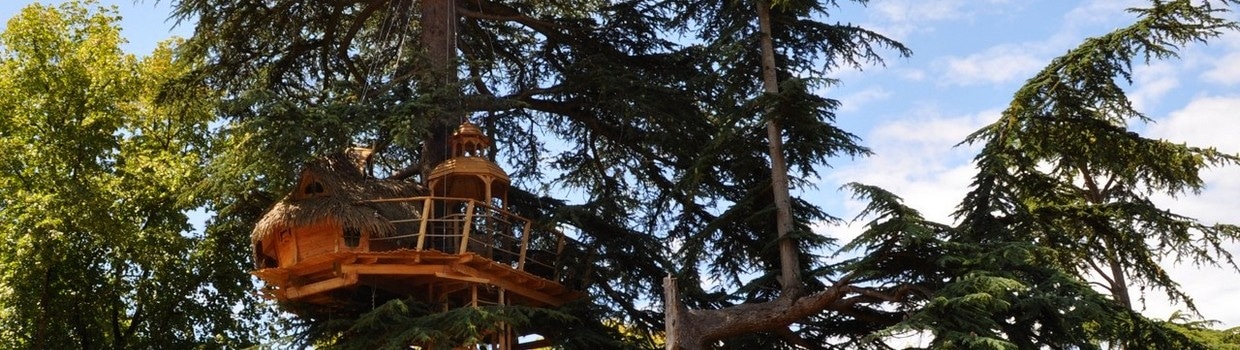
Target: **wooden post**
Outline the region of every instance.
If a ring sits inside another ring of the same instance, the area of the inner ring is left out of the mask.
[[[467,252],[468,245],[470,237],[474,211],[475,207],[473,200],[468,201],[465,215],[461,237],[462,240],[459,247],[458,254],[463,254]]]
[[[677,280],[669,274],[663,280],[665,294],[664,298],[665,314],[665,350],[677,350],[679,318],[680,307],[677,290]]]
[[[478,306],[478,284],[476,283],[472,283],[470,284],[471,290],[471,307],[477,308]]]
[[[423,249],[427,232],[427,226],[432,214],[432,208],[433,204],[432,197],[427,197],[424,201],[419,226],[419,230],[416,248],[417,251],[422,251]]]
[[[562,257],[566,244],[566,238],[563,232],[562,232],[556,227],[553,232],[557,235],[557,242],[555,260],[552,264],[554,271],[554,281],[559,282],[564,282],[561,275],[563,265],[561,265]]]
[[[525,266],[527,250],[531,233],[530,231],[531,227],[531,222],[527,220],[522,227],[522,236],[520,244],[518,264],[517,269],[524,271]]]

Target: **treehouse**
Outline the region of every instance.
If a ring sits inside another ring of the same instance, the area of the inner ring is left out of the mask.
[[[442,309],[486,305],[523,305],[537,307],[557,307],[582,295],[562,286],[559,256],[565,245],[562,234],[533,231],[531,222],[505,210],[510,181],[504,170],[487,158],[491,140],[477,127],[466,121],[452,135],[450,158],[438,165],[427,178],[427,188],[405,181],[376,179],[366,176],[367,150],[357,149],[315,160],[302,169],[296,188],[262,217],[253,231],[252,241],[257,265],[254,274],[264,281],[269,296],[285,303],[322,308],[346,309],[394,298],[412,298]],[[510,333],[491,343],[505,349],[513,348],[514,334]]]

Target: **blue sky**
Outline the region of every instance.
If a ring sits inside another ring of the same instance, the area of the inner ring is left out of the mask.
[[[882,186],[904,197],[908,203],[933,219],[950,222],[948,215],[963,196],[973,170],[969,162],[977,149],[953,146],[967,134],[996,119],[1020,84],[1052,59],[1080,43],[1084,38],[1102,34],[1130,23],[1136,18],[1123,9],[1143,5],[1144,1],[1120,0],[1040,1],[992,0],[874,0],[866,7],[847,5],[830,19],[862,25],[903,42],[915,52],[911,58],[888,57],[886,65],[836,73],[843,83],[822,92],[844,103],[836,115],[842,127],[860,136],[877,154],[860,160],[837,159],[832,169],[820,169],[818,188],[803,191],[807,198],[840,217],[851,218],[863,204],[848,199],[847,194],[835,191],[841,184],[854,181]],[[1240,35],[1230,33],[1206,45],[1196,44],[1183,48],[1180,59],[1154,62],[1138,67],[1129,91],[1145,114],[1157,120],[1156,124],[1135,126],[1151,136],[1202,146],[1211,145],[1233,154],[1240,150]],[[1222,321],[1226,326],[1240,326],[1240,282],[1240,274],[1220,269],[1202,269],[1167,262],[1166,266],[1195,298],[1205,318]],[[173,35],[188,36],[193,30],[184,25],[174,29],[168,18],[169,1],[108,0],[100,3],[119,6],[128,51],[140,55],[151,51],[155,43]],[[1239,222],[1240,169],[1234,167],[1205,173],[1208,188],[1198,196],[1162,199],[1167,206],[1207,222]],[[1165,319],[1176,307],[1167,304],[1157,292],[1144,295],[1146,314]],[[820,224],[819,233],[847,239],[857,234],[859,226]],[[29,2],[6,0],[0,3],[0,17],[7,19]],[[1230,251],[1240,254],[1240,245],[1233,243]]]

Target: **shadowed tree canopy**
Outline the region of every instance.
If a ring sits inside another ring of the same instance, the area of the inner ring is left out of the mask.
[[[589,299],[546,318],[483,314],[546,327],[545,334],[565,348],[652,348],[664,322],[658,281],[669,272],[679,279],[684,306],[723,323],[750,310],[798,310],[715,333],[692,346],[749,349],[749,348],[885,348],[881,336],[903,330],[931,332],[939,348],[1098,347],[1099,342],[1129,337],[1182,347],[1187,341],[1181,334],[1147,320],[1112,297],[1118,294],[1093,291],[1081,273],[1080,251],[1029,239],[1062,234],[1049,228],[1078,227],[1011,203],[1047,203],[1039,206],[1140,205],[1143,197],[1119,194],[1094,203],[1078,199],[1074,171],[1049,175],[1065,192],[1063,198],[1025,198],[1038,189],[1029,186],[1024,172],[1065,158],[1021,140],[1016,146],[985,149],[977,159],[982,171],[961,209],[962,224],[955,227],[925,220],[895,195],[864,185],[850,186],[872,204],[866,214],[872,220],[861,238],[837,249],[829,238],[813,233],[809,224],[838,220],[803,198],[791,198],[792,231],[803,288],[781,295],[780,266],[766,122],[778,121],[792,189],[805,187],[831,157],[862,156],[869,152],[854,135],[833,125],[838,102],[817,94],[839,70],[883,63],[883,58],[910,55],[908,47],[883,35],[848,23],[830,23],[837,1],[775,1],[768,10],[776,89],[764,89],[757,4],[746,1],[182,0],[176,3],[180,18],[197,18],[195,36],[184,47],[209,63],[195,73],[223,94],[219,111],[226,121],[216,134],[215,156],[207,170],[218,227],[238,234],[292,185],[295,168],[314,156],[357,144],[376,147],[375,175],[415,181],[441,154],[444,118],[474,119],[496,139],[498,159],[512,174],[515,187],[510,199],[515,212],[547,224],[571,226],[576,243],[572,258]],[[1155,1],[1134,26],[1085,44],[1052,63],[1044,75],[1059,77],[1064,82],[1043,85],[1043,74],[1018,93],[1004,120],[970,139],[1014,146],[1012,132],[997,128],[1020,123],[1034,124],[1040,119],[1024,113],[1029,102],[1083,114],[1126,105],[1109,88],[1128,76],[1132,57],[1164,58],[1185,43],[1210,39],[1235,25],[1219,18],[1231,2]],[[1161,165],[1134,161],[1151,147],[1199,161],[1183,163],[1182,174],[1208,164],[1222,164],[1231,157],[1154,143],[1099,144],[1095,152],[1064,164],[1092,169],[1084,178],[1113,176],[1122,190],[1143,191],[1142,185],[1175,193],[1201,181],[1147,183]],[[380,313],[305,320],[317,346],[369,347],[366,338],[405,326],[427,335],[444,330],[424,329],[431,315],[418,314],[419,307],[385,304],[373,311]],[[426,34],[428,6],[455,6],[454,28],[447,37]],[[1115,120],[1088,116],[1099,129],[1066,128],[1065,131],[1098,130],[1098,136],[1119,139],[1130,134]],[[437,68],[434,47],[455,47],[450,73]],[[376,328],[365,320],[395,313],[403,321]],[[830,265],[825,257],[835,251],[853,251],[859,257]],[[1159,227],[1111,225],[1112,229],[1161,230]],[[1079,239],[1073,249],[1105,242]],[[1071,148],[1093,144],[1077,137]],[[1114,149],[1130,152],[1102,159]]]
[[[632,304],[658,294],[657,278],[672,270],[694,279],[721,279],[738,288],[748,272],[778,269],[777,253],[763,246],[772,240],[773,217],[761,214],[772,205],[763,124],[763,105],[775,105],[784,121],[789,163],[797,178],[810,175],[831,156],[865,154],[854,136],[831,125],[834,101],[813,95],[811,89],[831,81],[824,74],[831,69],[880,62],[877,50],[891,47],[897,55],[908,53],[902,45],[859,27],[813,21],[809,16],[833,8],[829,4],[795,3],[774,11],[783,93],[760,99],[758,52],[744,49],[756,42],[753,6],[707,2],[456,2],[459,86],[426,85],[427,61],[418,13],[423,3],[413,1],[181,1],[180,14],[197,16],[198,26],[188,48],[212,62],[202,75],[226,93],[222,111],[231,121],[220,134],[233,147],[215,159],[224,179],[256,179],[249,183],[220,183],[222,193],[259,193],[271,199],[287,187],[292,169],[307,158],[355,143],[376,146],[377,174],[405,176],[423,155],[422,141],[432,137],[427,117],[441,109],[455,109],[479,121],[501,146],[500,157],[523,188],[538,190],[552,186],[584,195],[572,201],[514,192],[515,209],[530,217],[571,224],[580,230],[581,264],[593,266],[586,288],[595,293],[596,320],[619,319],[647,332],[662,327],[660,314]],[[831,218],[804,200],[794,201],[801,254],[809,256],[827,241],[809,232],[809,223]],[[772,298],[773,276],[764,276],[737,293],[738,301],[698,292],[694,304],[713,305]],[[808,277],[826,274],[821,263],[809,259],[802,267]],[[462,92],[447,100],[430,97],[443,88]],[[688,34],[692,46],[667,40],[678,33]],[[668,251],[671,242],[688,242],[677,255]]]

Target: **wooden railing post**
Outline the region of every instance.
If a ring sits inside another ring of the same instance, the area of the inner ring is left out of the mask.
[[[531,233],[531,221],[526,220],[522,228],[522,234],[520,246],[519,250],[518,267],[517,265],[518,270],[524,271],[524,267],[527,256],[528,246],[529,241]]]
[[[471,229],[475,205],[473,200],[468,201],[464,220],[461,239],[462,239],[458,252],[458,254],[462,254],[466,253],[470,237]]]
[[[566,244],[566,238],[564,233],[557,228],[553,231],[556,235],[557,239],[557,243],[555,257],[555,261],[551,263],[554,270],[554,277],[556,282],[560,282],[562,277],[561,274],[563,267],[560,263]]]
[[[416,251],[422,251],[424,246],[428,223],[432,214],[433,201],[431,197],[426,197],[424,200],[423,208],[420,220],[419,229],[416,247]]]

